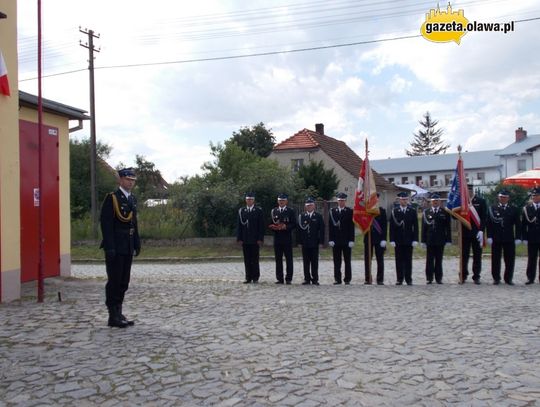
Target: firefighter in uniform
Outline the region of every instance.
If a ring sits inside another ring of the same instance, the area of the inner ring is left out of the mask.
[[[244,284],[253,283],[258,283],[260,276],[259,255],[260,247],[263,243],[264,237],[264,222],[262,208],[255,206],[255,194],[251,193],[245,193],[245,198],[246,206],[238,209],[237,228],[237,242],[242,245],[245,269],[245,279]]]
[[[122,314],[122,308],[124,297],[130,283],[130,273],[133,257],[139,255],[141,248],[137,223],[137,202],[131,192],[135,184],[136,176],[133,168],[127,168],[118,171],[119,179],[119,188],[106,196],[101,208],[100,221],[103,239],[100,248],[104,248],[107,277],[106,290],[106,304],[109,313],[108,326],[123,328],[134,325],[134,321],[129,320]]]
[[[487,205],[485,199],[476,195],[473,196],[473,186],[469,183],[469,196],[472,196],[471,204],[475,209],[478,215],[480,224],[478,227],[474,221],[471,221],[471,229],[469,229],[462,227],[462,248],[463,254],[462,259],[463,281],[464,283],[467,279],[469,274],[468,269],[468,265],[471,248],[473,253],[473,259],[472,268],[474,284],[480,284],[480,277],[482,265],[482,255],[487,212]]]
[[[515,259],[515,246],[521,243],[521,223],[519,210],[514,206],[509,204],[509,192],[503,188],[498,194],[498,202],[490,207],[488,211],[487,224],[487,233],[488,237],[487,241],[492,247],[491,269],[493,280],[495,285],[499,285],[501,278],[501,256],[503,253],[505,263],[504,278],[505,283],[509,285],[514,285],[513,278]]]
[[[378,285],[384,285],[384,254],[386,249],[387,239],[387,216],[386,211],[383,207],[379,207],[379,215],[374,218],[370,228],[371,250],[371,257],[375,254],[377,265],[376,281]],[[370,263],[372,268],[373,264],[369,262],[369,252],[368,248],[369,244],[369,238],[366,233],[364,236],[364,248],[365,284],[372,284],[371,278],[373,277],[370,268]],[[379,197],[378,192],[377,195]]]
[[[324,243],[324,232],[325,227],[322,215],[315,211],[315,202],[313,198],[307,198],[305,202],[305,212],[299,215],[298,223],[299,235],[299,242],[302,246],[302,250],[304,277],[303,285],[319,285],[318,267],[319,249]]]
[[[526,273],[527,275],[527,285],[534,284],[536,276],[536,272],[538,265],[538,253],[540,249],[540,187],[532,189],[532,202],[528,204],[523,208],[522,215],[522,235],[523,243],[527,245],[528,260]]]
[[[424,210],[422,218],[422,228],[421,241],[423,246],[426,247],[426,265],[425,269],[427,284],[432,284],[434,276],[437,284],[443,284],[443,270],[442,263],[445,245],[451,244],[450,216],[440,205],[440,196],[434,193],[431,197],[431,207]]]
[[[350,284],[352,276],[351,255],[355,239],[355,229],[353,221],[353,213],[352,209],[346,206],[347,195],[341,192],[336,195],[338,204],[338,207],[331,209],[329,213],[329,246],[332,247],[334,268],[334,284],[342,284],[342,279],[341,266],[343,257],[345,271],[343,281],[346,285]]]
[[[405,192],[398,192],[399,204],[392,209],[389,221],[390,225],[390,245],[395,248],[396,276],[397,280],[395,285],[402,285],[404,280],[408,285],[412,285],[412,256],[413,248],[418,245],[419,230],[418,229],[418,219],[416,210],[408,203],[408,194]]]
[[[296,226],[296,215],[294,209],[287,206],[288,198],[288,194],[280,194],[277,198],[278,206],[271,211],[272,224],[268,227],[274,231],[274,249],[276,268],[276,284],[291,284],[293,277],[293,248],[292,233]],[[284,278],[283,270],[283,256],[285,256],[286,264],[286,274]]]

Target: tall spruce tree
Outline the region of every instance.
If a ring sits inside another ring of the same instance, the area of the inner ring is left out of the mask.
[[[420,129],[417,134],[414,134],[414,139],[410,144],[412,148],[406,151],[407,156],[418,156],[429,155],[444,154],[450,145],[445,143],[441,138],[443,134],[443,130],[434,128],[438,125],[438,120],[432,120],[429,111],[424,114],[424,121],[419,121],[420,125],[425,129]]]

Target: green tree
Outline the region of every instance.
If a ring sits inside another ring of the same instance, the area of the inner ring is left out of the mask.
[[[418,156],[429,155],[444,154],[449,147],[449,144],[445,144],[441,137],[444,133],[442,129],[436,129],[438,122],[437,120],[432,120],[429,110],[424,116],[424,121],[418,121],[424,130],[419,130],[417,134],[413,134],[415,139],[409,144],[412,146],[411,150],[406,150],[406,154],[409,156]]]
[[[519,185],[505,185],[501,182],[491,191],[485,195],[487,202],[491,204],[495,204],[498,200],[497,195],[502,189],[506,189],[509,193],[510,196],[509,203],[519,208],[523,207],[529,199],[529,191],[525,188]]]
[[[234,142],[244,150],[255,154],[261,157],[268,157],[274,146],[275,142],[275,138],[272,133],[271,129],[266,129],[265,124],[261,122],[249,128],[250,127],[242,127],[238,132],[234,132],[230,141]]]
[[[70,184],[71,216],[75,219],[80,219],[90,212],[91,197],[90,184],[90,143],[89,139],[75,140],[70,139]],[[109,157],[111,150],[109,145],[98,142],[96,146],[97,160],[96,176],[97,182],[97,197],[98,201],[102,200],[108,192],[110,192],[116,188],[117,183],[113,169],[109,167],[105,160]]]
[[[139,201],[143,202],[147,199],[154,198],[160,199],[161,198],[166,198],[168,194],[166,189],[163,188],[163,179],[160,171],[155,166],[155,164],[145,159],[145,157],[141,155],[136,155],[136,169],[135,169],[137,176],[136,191]]]
[[[298,176],[304,181],[304,186],[307,188],[314,188],[316,196],[329,201],[333,196],[339,185],[339,181],[337,176],[335,173],[333,168],[326,170],[322,161],[317,162],[311,161],[309,164],[301,166],[298,172]]]

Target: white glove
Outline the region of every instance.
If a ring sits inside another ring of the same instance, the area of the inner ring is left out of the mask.
[[[351,248],[354,246],[354,242],[353,241],[349,241],[348,243],[348,247]]]
[[[421,243],[421,248],[425,249],[426,248],[426,244],[425,243]]]
[[[492,238],[488,238],[487,241],[488,245],[492,245],[493,241],[493,239]]]
[[[330,247],[334,247],[335,246],[335,242],[333,241],[329,241],[328,244]]]
[[[522,241],[520,239],[516,239],[515,241],[515,245],[518,245],[522,243]]]
[[[446,242],[445,245],[447,247],[452,245],[452,243],[450,242]]]
[[[484,245],[483,244],[483,233],[482,231],[478,231],[476,238],[480,246]]]
[[[412,244],[413,247],[417,247],[418,246],[418,242],[417,241],[413,241]]]
[[[395,248],[396,246],[395,242],[391,241],[390,244],[391,246]]]
[[[527,240],[523,240],[522,242],[524,245],[528,245],[528,241]]]
[[[380,243],[380,247],[382,248],[386,248],[387,242],[384,240],[383,239]]]

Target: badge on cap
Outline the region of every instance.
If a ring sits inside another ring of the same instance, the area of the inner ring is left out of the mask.
[[[508,190],[504,189],[503,189],[499,191],[498,196],[504,197],[508,197],[510,195]]]
[[[399,192],[397,195],[397,197],[402,198],[408,198],[408,193],[401,191],[403,192]]]
[[[118,173],[119,177],[124,178],[124,177],[129,179],[136,180],[137,178],[135,172],[133,168],[126,168],[124,169],[118,170]]]
[[[308,204],[314,204],[315,202],[314,198],[312,197],[307,197],[305,201],[306,206]]]
[[[252,192],[246,192],[245,195],[245,199],[255,199],[255,194]]]
[[[280,200],[288,200],[288,195],[283,193],[282,193],[278,195],[277,199]]]
[[[432,201],[435,200],[440,200],[440,195],[436,193],[432,194],[430,198]]]
[[[339,200],[346,200],[347,198],[347,194],[346,194],[342,192],[341,192],[336,195],[338,201]]]

